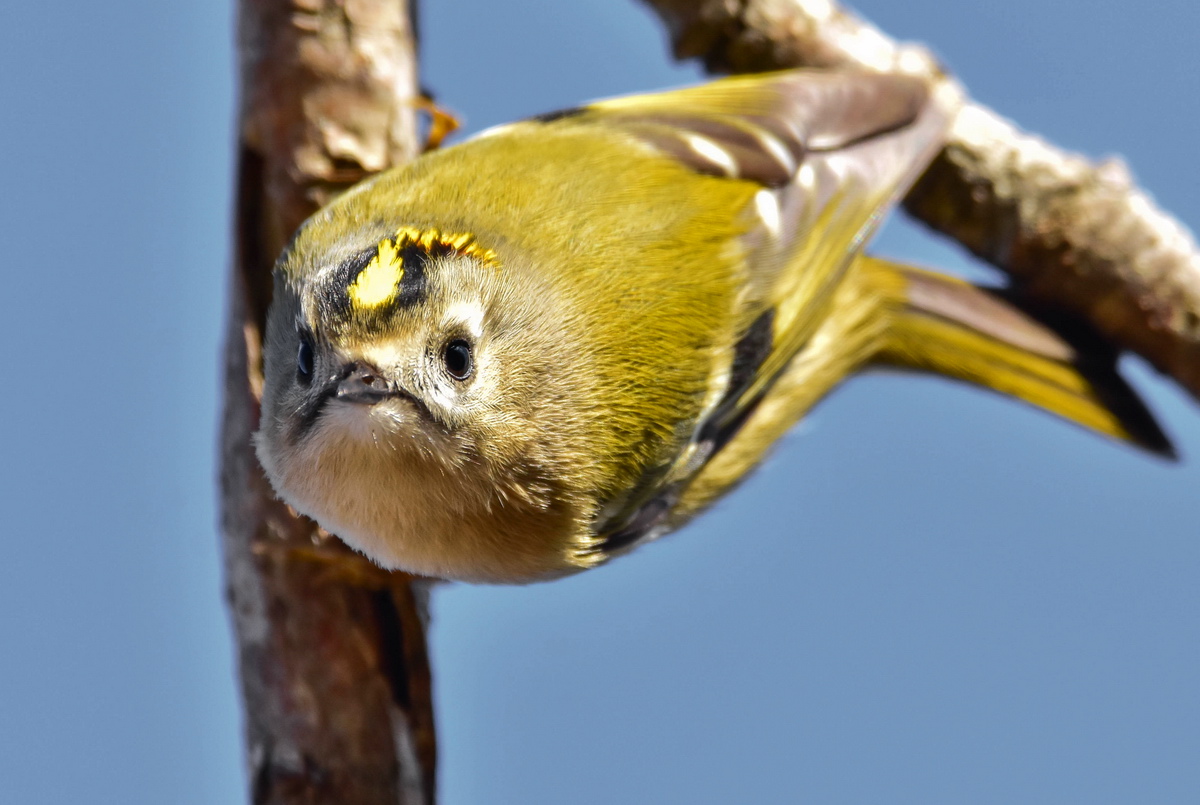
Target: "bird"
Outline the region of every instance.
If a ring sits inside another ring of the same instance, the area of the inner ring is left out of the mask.
[[[684,525],[747,478],[784,433],[845,378],[875,367],[899,368],[965,381],[1032,404],[1101,434],[1168,457],[1172,445],[1138,396],[1116,371],[1115,350],[1060,314],[1033,309],[1017,295],[865,254],[864,246],[883,219],[941,149],[963,96],[952,81],[890,74],[802,69],[721,79],[697,86],[604,100],[500,126],[366,179],[306,220],[277,262],[264,343],[264,387],[256,453],[278,496],[384,568],[466,582],[517,584],[554,579],[601,565]]]

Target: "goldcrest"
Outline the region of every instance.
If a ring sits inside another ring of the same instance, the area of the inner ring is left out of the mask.
[[[960,98],[954,85],[891,75],[793,71],[721,80],[694,88],[609,100],[500,127],[362,182],[307,220],[278,264],[265,341],[265,382],[257,453],[279,496],[385,568],[466,581],[519,583],[552,578],[591,568],[680,526],[745,478],[779,437],[846,376],[877,364],[920,370],[971,382],[1029,402],[1098,432],[1167,454],[1171,446],[1136,395],[1117,377],[1111,353],[1078,345],[996,295],[954,279],[862,256],[863,242],[941,147]]]

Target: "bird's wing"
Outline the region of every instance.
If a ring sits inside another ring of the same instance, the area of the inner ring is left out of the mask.
[[[827,315],[833,294],[854,258],[881,219],[939,150],[958,101],[958,91],[949,83],[931,83],[911,77],[853,72],[790,71],[772,74],[738,77],[688,89],[608,100],[538,118],[544,124],[561,120],[617,128],[698,173],[757,185],[744,244],[747,256],[744,281],[734,313],[739,332],[730,355],[724,390],[703,413],[692,438],[673,465],[650,469],[645,479],[596,529],[610,551],[622,550],[661,531],[681,488],[734,434]]]

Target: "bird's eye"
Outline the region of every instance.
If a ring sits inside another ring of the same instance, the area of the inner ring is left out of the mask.
[[[472,351],[470,343],[463,339],[454,339],[447,344],[444,350],[443,359],[446,372],[455,380],[464,381],[472,375],[474,367]]]
[[[314,351],[311,338],[307,333],[301,332],[297,356],[297,377],[303,384],[307,385],[311,382],[314,368]]]

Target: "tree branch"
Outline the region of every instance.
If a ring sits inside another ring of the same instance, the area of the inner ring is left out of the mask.
[[[1115,344],[1138,353],[1200,400],[1200,255],[1191,234],[1134,185],[1125,166],[1117,160],[1096,164],[1022,132],[987,108],[969,102],[956,120],[947,146],[910,193],[904,205],[918,219],[953,238],[1012,277],[1019,291],[1035,302],[1072,312],[1086,320]],[[701,58],[711,72],[753,72],[801,66],[824,67],[852,66],[872,70],[938,76],[943,70],[930,53],[919,46],[894,42],[872,26],[826,0],[643,0],[661,16],[672,38],[676,58]]]
[[[396,0],[242,0],[240,7],[241,105],[235,254],[231,280],[225,352],[225,397],[221,450],[222,519],[226,577],[239,652],[252,797],[254,803],[433,803],[435,750],[430,677],[425,642],[425,591],[406,576],[384,573],[318,533],[315,526],[276,500],[255,458],[250,437],[257,428],[262,385],[261,335],[271,291],[271,267],[294,229],[331,195],[369,174],[415,156],[416,45],[407,3]]]

